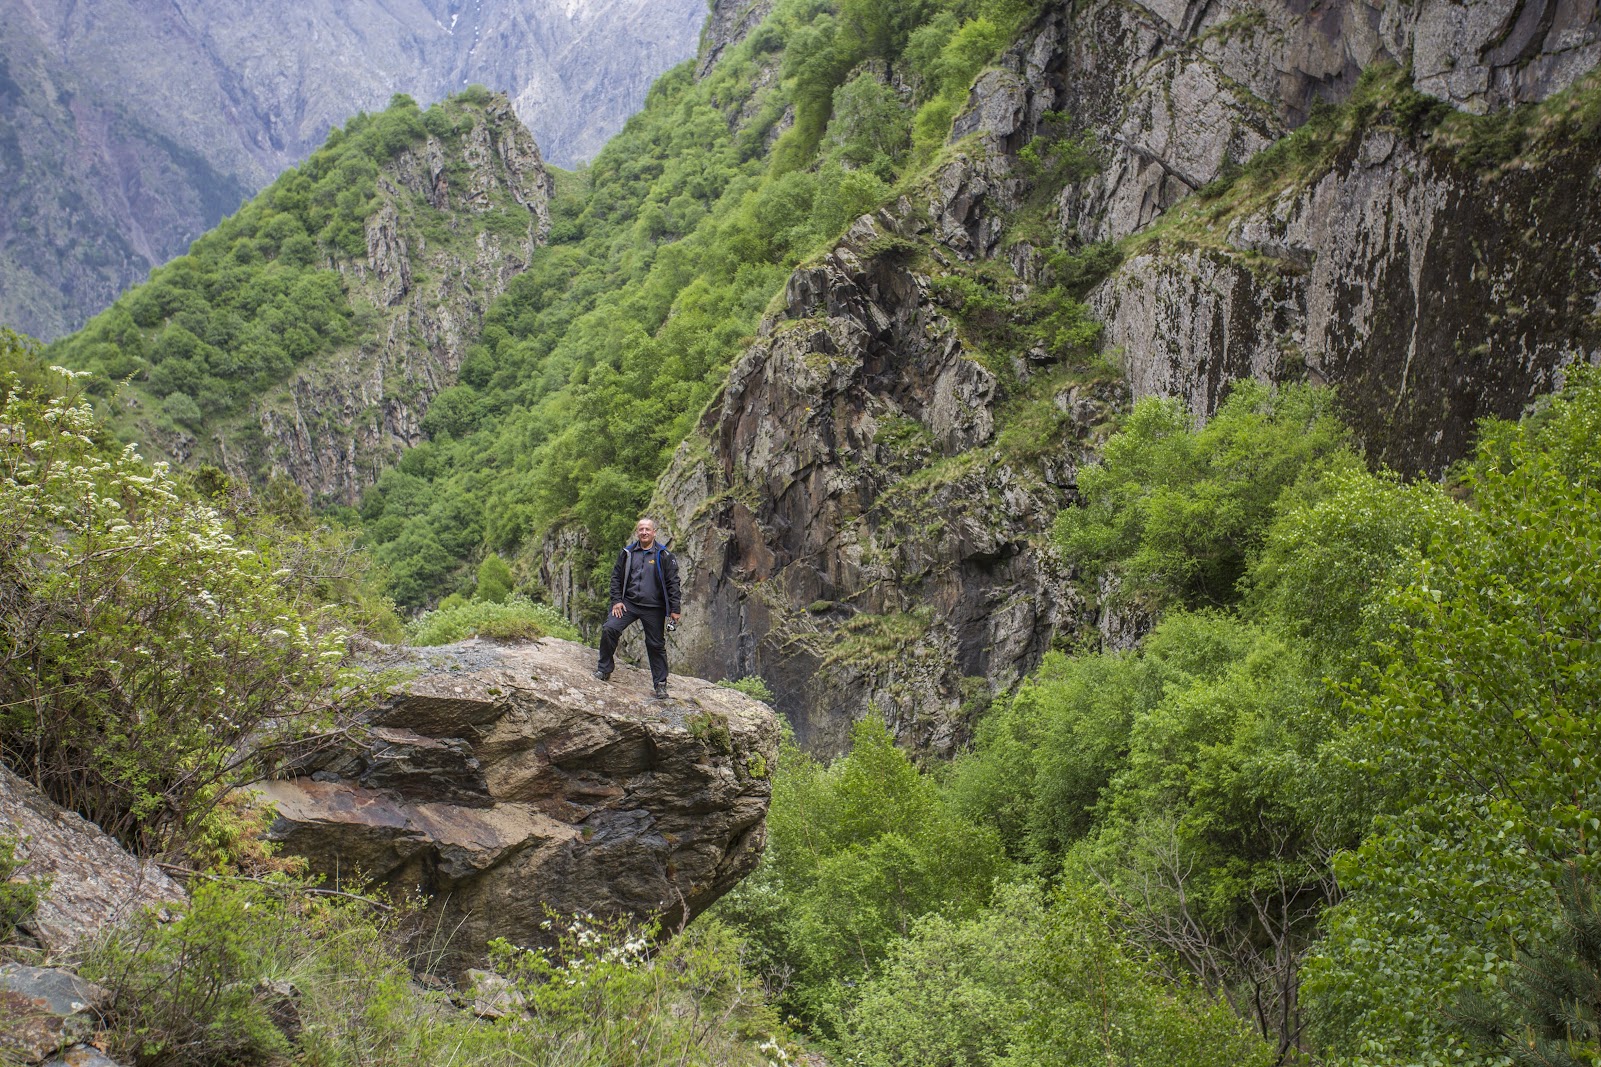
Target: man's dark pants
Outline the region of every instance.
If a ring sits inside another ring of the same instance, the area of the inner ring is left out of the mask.
[[[665,609],[660,607],[644,607],[636,608],[625,603],[623,616],[608,615],[601,632],[598,670],[609,675],[614,669],[614,656],[617,645],[624,631],[637,620],[642,624],[645,642],[653,683],[659,686],[667,682],[668,672],[664,626],[666,617]]]

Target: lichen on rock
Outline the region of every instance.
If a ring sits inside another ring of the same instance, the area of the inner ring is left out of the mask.
[[[151,861],[136,859],[94,824],[52,802],[29,783],[0,766],[0,834],[16,839],[16,856],[24,862],[20,876],[49,884],[33,915],[24,920],[23,929],[51,956],[68,955],[96,937],[102,930],[145,907],[160,909],[179,906],[187,900],[186,893]]]

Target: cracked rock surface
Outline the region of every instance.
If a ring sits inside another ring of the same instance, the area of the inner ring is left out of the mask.
[[[673,676],[666,700],[653,700],[648,672],[622,664],[608,683],[592,678],[596,652],[571,642],[547,639],[532,643],[502,645],[477,639],[441,648],[392,650],[383,666],[416,671],[374,715],[367,738],[302,767],[302,776],[257,786],[278,810],[270,835],[321,872],[347,883],[376,882],[399,894],[421,891],[428,899],[425,928],[450,933],[445,966],[458,971],[481,960],[487,941],[501,936],[520,946],[548,942],[547,911],[661,916],[668,927],[705,909],[753,868],[762,850],[780,727],[769,707],[740,693],[693,678]]]
[[[93,938],[101,929],[147,906],[159,908],[180,904],[187,899],[182,889],[150,862],[136,859],[94,824],[52,802],[25,780],[0,766],[0,833],[17,840],[17,857],[25,863],[18,876],[29,879],[48,879],[50,884],[33,915],[21,926],[50,956],[66,955],[81,943]]]

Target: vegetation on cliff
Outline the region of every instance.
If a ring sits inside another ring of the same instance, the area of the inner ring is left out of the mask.
[[[359,510],[375,556],[387,566],[395,599],[407,607],[427,603],[463,586],[480,552],[519,553],[558,524],[573,523],[594,546],[621,542],[653,483],[723,380],[728,367],[797,262],[825,248],[856,216],[879,205],[938,151],[974,74],[998,52],[1032,11],[1019,0],[831,4],[785,0],[753,35],[728,50],[699,82],[685,66],[659,79],[644,107],[554,202],[550,243],[489,313],[483,335],[465,357],[459,383],[436,398],[426,424],[432,438],[382,477]]]
[[[1164,401],[1140,404],[1062,536],[1087,541],[1161,619],[1134,652],[1050,655],[1039,672],[980,719],[974,748],[951,766],[918,773],[874,722],[858,727],[854,751],[825,771],[793,751],[778,771],[768,858],[716,911],[753,939],[762,969],[791,983],[780,1002],[857,1063],[1099,1063],[1104,1053],[1183,1063],[1499,1063],[1525,1041],[1580,1062],[1593,1043],[1594,830],[1601,825],[1595,643],[1601,480],[1592,445],[1601,426],[1601,376],[1576,368],[1566,389],[1522,424],[1488,423],[1475,456],[1448,488],[1366,471],[1317,392],[1240,388],[1204,428]],[[1198,508],[1240,521],[1193,522]]]
[[[1445,485],[1409,483],[1370,468],[1327,391],[1239,384],[1204,426],[1175,402],[1144,401],[1123,419],[1099,464],[1070,471],[1077,504],[1058,519],[1055,547],[1077,565],[1084,598],[1129,619],[1138,647],[1064,649],[975,716],[972,749],[947,766],[918,769],[875,718],[857,725],[850,754],[827,766],[790,747],[775,769],[770,851],[710,922],[653,957],[626,931],[589,931],[570,957],[501,957],[538,1022],[440,1030],[457,1049],[494,1048],[564,1062],[516,1043],[560,1034],[600,1042],[591,1057],[673,1048],[688,1062],[735,1055],[687,1043],[681,1020],[704,1006],[735,1031],[770,998],[808,1039],[860,1064],[1488,1064],[1547,1049],[1577,1062],[1596,1058],[1593,839],[1601,825],[1595,651],[1601,377],[1576,369],[1565,390],[1522,424],[1486,424],[1477,454]],[[567,532],[583,547],[619,541],[793,267],[826,248],[857,213],[920,187],[943,154],[951,121],[982,67],[1013,38],[1027,4],[788,0],[702,79],[665,77],[643,111],[587,172],[563,177],[550,244],[497,304],[413,448],[364,499],[356,517],[393,593],[407,608],[439,603],[412,626],[413,640],[551,631],[550,613],[510,592],[544,534]],[[281,544],[219,560],[213,535],[231,514],[109,447],[78,404],[46,397],[7,413],[20,509],[54,497],[79,505],[17,530],[18,551],[56,559],[56,573],[93,563],[141,529],[121,518],[181,514],[198,533],[172,535],[173,573],[196,633],[237,638],[250,672],[276,670],[298,688],[270,711],[316,725],[337,678],[335,627],[355,618],[348,589],[304,590]],[[104,803],[125,836],[145,848],[187,834],[236,767],[181,744],[233,724],[194,649],[174,639],[172,665],[139,674],[143,617],[94,616],[42,661],[88,709],[57,736],[17,669],[7,760],[48,768],[89,766],[101,780],[43,775],[82,809]],[[1388,70],[1138,240],[1215,241],[1240,212],[1329,167],[1372,124],[1501,168],[1528,145],[1526,118],[1475,121],[1444,114]],[[954,266],[903,238],[887,237],[871,254],[907,258],[975,357],[1006,387],[1028,385],[1011,360],[1037,347],[1057,362],[1082,355],[1097,337],[1078,300],[1120,252],[1103,244],[1041,252],[1048,283],[1014,300],[1017,270],[998,261]],[[1036,455],[1059,443],[1067,376],[1104,376],[1106,366],[1054,367],[1026,388],[1013,388],[992,445],[933,462],[924,426],[886,419],[877,438],[907,469],[907,494],[997,456]],[[1018,156],[1035,180],[1014,223],[1018,241],[1059,239],[1042,220],[1094,146],[1058,135],[1059,117]],[[330,985],[354,973],[393,993],[373,1045],[438,1056],[429,1035],[383,1028],[444,1009],[404,981],[401,950],[375,950],[372,962],[329,964]],[[131,976],[166,973],[233,927],[148,928],[110,959]],[[841,627],[837,656],[895,660],[929,610],[860,614]],[[109,369],[215,305],[82,337],[62,348]],[[126,679],[199,679],[198,698],[165,718],[189,731],[175,741],[137,719]],[[258,1044],[209,1049],[196,1062],[302,1055],[305,1062],[344,1062],[267,1018]],[[301,643],[257,645],[274,634],[241,617],[236,631],[200,573],[274,621],[306,621]],[[363,212],[367,162],[352,154],[356,197],[302,236],[337,251]],[[1553,130],[1593,133],[1592,93],[1552,104]],[[292,955],[317,957],[294,889]],[[22,568],[6,579],[26,604],[53,595]],[[219,270],[250,266],[251,248],[207,246]],[[412,130],[413,109],[402,101],[366,129]],[[252,1033],[266,1009],[252,994],[233,1032]],[[128,365],[165,390],[167,357]],[[128,985],[130,1006],[169,1011],[147,987]],[[225,414],[267,378],[206,402]],[[641,968],[616,974],[593,961],[614,950]],[[175,785],[140,768],[204,769]],[[132,569],[134,610],[154,576]],[[247,959],[275,961],[280,945],[248,949]]]
[[[401,271],[400,288],[421,283],[429,264],[454,248],[467,260],[484,256],[483,235],[493,234],[514,245],[529,244],[534,223],[529,208],[473,171],[492,167],[492,160],[470,161],[498,98],[475,86],[423,112],[409,97],[397,96],[383,113],[355,116],[302,164],[287,171],[237,211],[71,336],[50,347],[52,360],[96,373],[89,390],[104,401],[101,410],[121,436],[183,456],[179,442],[220,434],[226,443],[217,453],[259,484],[282,459],[240,415],[316,357],[343,349],[377,347],[394,293],[370,294],[370,272]],[[424,162],[426,190],[399,189],[394,171],[404,154],[421,152],[432,143],[437,159]],[[415,382],[386,382],[383,399],[402,399]],[[464,201],[478,186],[488,187],[479,204]]]

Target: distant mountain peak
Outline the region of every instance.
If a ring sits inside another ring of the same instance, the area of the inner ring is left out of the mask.
[[[549,162],[569,168],[591,157],[641,104],[654,77],[694,54],[706,9],[702,0],[437,0],[399,6],[375,0],[287,0],[273,4],[223,5],[185,0],[158,6],[131,0],[33,0],[0,22],[0,94],[0,268],[0,322],[49,339],[74,329],[161,261],[171,258],[289,165],[303,159],[352,114],[382,109],[394,93],[406,93],[425,106],[474,83],[507,93]]]

